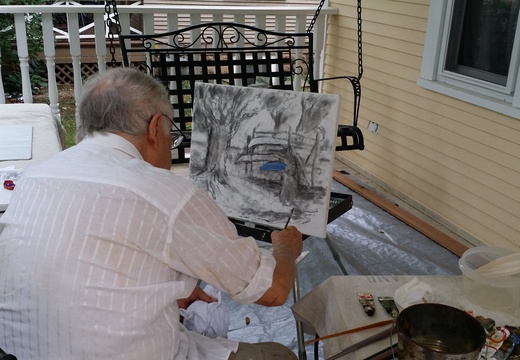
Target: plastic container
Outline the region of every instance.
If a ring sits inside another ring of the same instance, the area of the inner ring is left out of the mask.
[[[511,251],[507,249],[496,247],[478,246],[465,251],[459,261],[459,266],[463,275],[463,287],[466,298],[470,301],[476,304],[489,309],[503,309],[517,306],[520,302],[520,275],[493,277],[487,277],[478,273],[476,269],[496,259],[511,253]]]

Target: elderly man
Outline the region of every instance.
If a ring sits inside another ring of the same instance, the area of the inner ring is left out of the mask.
[[[288,348],[276,343],[246,344],[220,338],[212,339],[189,331],[179,322],[179,307],[185,307],[195,300],[215,301],[196,286],[199,279],[227,293],[237,302],[276,306],[284,304],[295,280],[295,260],[302,251],[302,234],[294,227],[272,233],[273,253],[258,248],[254,239],[239,237],[234,226],[212,199],[190,182],[170,172],[172,140],[171,132],[173,111],[166,91],[160,82],[136,70],[119,68],[108,70],[92,77],[85,83],[79,109],[78,144],[47,160],[28,166],[16,186],[9,208],[0,220],[0,347],[21,359],[125,359],[286,359],[297,358]]]

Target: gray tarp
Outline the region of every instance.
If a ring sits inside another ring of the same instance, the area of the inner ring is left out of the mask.
[[[327,226],[328,235],[339,255],[340,260],[349,275],[460,275],[458,257],[411,227],[337,182],[333,180],[333,191],[352,194],[354,204],[352,209]],[[269,308],[253,305],[245,306],[226,300],[230,311],[231,321],[228,337],[235,340],[249,342],[276,341],[287,345],[298,355],[298,350],[296,334],[296,325],[290,308],[293,303],[292,296],[283,307]],[[311,252],[298,266],[300,297],[332,275],[343,275],[341,270],[324,238],[309,237],[304,241],[304,250]],[[314,345],[306,345],[307,359],[314,359]],[[320,344],[319,359],[324,358]],[[305,339],[310,339],[314,336],[306,334]],[[246,326],[246,317],[250,318],[250,323]]]

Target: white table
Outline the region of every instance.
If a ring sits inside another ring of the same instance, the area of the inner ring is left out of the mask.
[[[461,276],[332,276],[303,297],[292,308],[296,319],[303,322],[305,332],[315,335],[324,336],[382,321],[392,319],[384,310],[377,301],[378,296],[394,296],[395,290],[410,281],[415,277],[432,287],[435,302],[452,306],[465,310],[473,310],[474,316],[479,315],[495,319],[496,326],[511,325],[516,326],[520,325],[520,311],[518,307],[500,311],[494,311],[483,308],[468,301],[464,295]],[[356,333],[323,340],[324,356],[328,357],[338,353],[347,347],[356,343],[389,327],[390,325]],[[388,338],[349,354],[346,358],[350,359],[363,359],[390,346],[390,342]],[[374,297],[376,304],[376,313],[371,317],[365,314],[357,298],[357,292],[370,292]],[[398,338],[394,336],[394,344]]]
[[[0,104],[0,131],[2,131],[2,125],[29,125],[33,127],[32,136],[32,153],[30,159],[22,160],[8,160],[0,161],[0,169],[7,167],[13,166],[17,169],[23,169],[32,162],[44,159],[62,150],[65,142],[65,132],[62,125],[53,115],[50,106],[45,104]],[[3,189],[3,180],[0,186],[0,211],[5,211],[10,199],[11,191]]]

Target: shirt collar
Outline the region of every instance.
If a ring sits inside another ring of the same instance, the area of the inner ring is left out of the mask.
[[[89,145],[93,145],[105,147],[109,147],[123,152],[137,159],[144,160],[142,156],[134,145],[130,142],[124,138],[119,135],[112,133],[107,132],[103,133],[96,132],[84,138],[79,144],[87,146]]]

